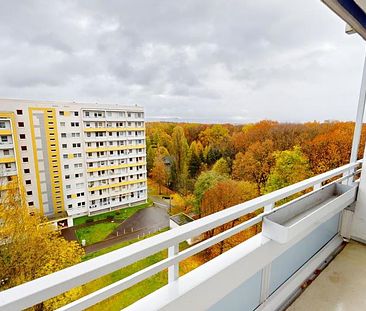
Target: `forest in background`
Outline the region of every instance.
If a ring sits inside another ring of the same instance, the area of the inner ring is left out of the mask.
[[[241,125],[223,124],[205,124],[150,122],[146,124],[147,154],[147,167],[151,185],[156,186],[158,194],[171,194],[173,205],[172,214],[184,212],[196,218],[202,217],[305,179],[349,163],[354,127],[354,122],[338,122],[280,123],[275,121],[265,120],[257,123]],[[216,256],[256,232],[256,227],[245,234],[222,243],[214,250]],[[245,219],[241,219],[206,233],[206,238],[225,230],[253,216],[249,214]],[[358,157],[362,157],[366,131],[364,126],[362,134]]]

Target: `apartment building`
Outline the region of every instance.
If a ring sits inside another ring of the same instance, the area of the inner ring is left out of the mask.
[[[94,214],[125,207],[147,201],[147,182],[144,114],[143,108],[114,105],[49,102],[24,100],[0,99],[0,194],[15,183],[23,189],[29,207],[39,209],[41,213],[51,218],[67,217],[70,221],[75,216]]]

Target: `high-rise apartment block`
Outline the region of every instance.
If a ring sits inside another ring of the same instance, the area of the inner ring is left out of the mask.
[[[44,216],[69,217],[93,214],[125,207],[145,202],[147,198],[147,179],[144,110],[140,107],[127,107],[114,105],[66,103],[0,99],[0,193],[6,191],[13,180],[23,189],[29,207],[39,209]]]

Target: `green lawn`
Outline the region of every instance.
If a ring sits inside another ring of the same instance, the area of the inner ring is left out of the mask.
[[[80,228],[76,231],[76,235],[80,243],[84,238],[86,241],[86,245],[94,244],[95,243],[103,240],[116,229],[119,225],[119,223],[111,222],[103,222],[105,223],[100,223],[86,227]]]
[[[85,261],[99,256],[113,251],[127,246],[149,237],[151,237],[165,231],[170,230],[167,228],[156,232],[149,235],[144,236],[144,238],[128,240],[129,241],[124,241],[116,244],[91,253],[87,254],[83,257],[83,261]]]
[[[141,282],[107,299],[100,303],[86,310],[96,310],[94,311],[106,310],[115,311],[120,310],[167,284],[167,270],[164,270]],[[165,250],[134,263],[127,267],[123,268],[103,277],[83,285],[83,294],[86,295],[99,289],[122,279],[134,273],[160,261],[167,257],[167,251]],[[134,243],[140,241],[137,239],[123,242],[96,252],[86,255],[83,259],[84,261],[107,253]],[[191,270],[191,266],[186,265],[186,266],[181,267],[181,272],[186,273],[186,270]],[[184,242],[180,246],[181,250],[187,248],[188,244]],[[148,238],[161,232],[161,231],[145,237]]]
[[[125,208],[119,210],[108,212],[102,214],[98,214],[93,216],[85,216],[79,217],[74,219],[74,226],[75,226],[86,223],[88,219],[92,219],[94,221],[102,220],[107,219],[109,215],[110,216],[114,217],[114,219],[118,221],[122,221],[133,215],[136,212],[141,209],[151,206],[153,202],[152,202],[149,198],[147,203]]]
[[[118,294],[111,297],[100,303],[86,310],[120,310],[159,288],[167,284],[167,271],[163,271],[145,280]],[[167,257],[167,251],[165,250],[134,263],[127,267],[123,268],[103,277],[83,285],[83,295],[88,294],[108,285],[120,280],[163,259]],[[83,261],[88,260],[115,250],[132,244],[139,241],[139,239],[133,239],[133,240],[122,242],[120,243],[93,253],[88,254],[84,256]],[[147,238],[162,232],[160,231],[145,237]]]

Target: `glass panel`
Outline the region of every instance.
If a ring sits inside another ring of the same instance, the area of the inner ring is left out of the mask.
[[[329,241],[337,234],[340,214],[339,213],[318,227],[302,240],[293,246],[272,262],[271,268],[270,289],[271,294],[290,277]]]
[[[208,310],[213,311],[218,311],[227,310],[234,311],[238,310],[243,311],[250,311],[255,309],[259,304],[260,295],[261,287],[261,272],[257,272],[257,273],[245,282],[235,289],[214,305]]]

